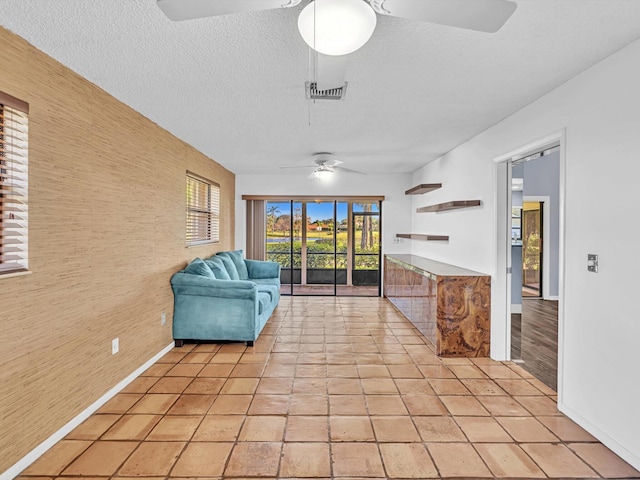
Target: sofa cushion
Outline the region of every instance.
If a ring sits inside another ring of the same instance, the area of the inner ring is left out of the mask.
[[[216,258],[215,256],[208,259],[204,261],[211,270],[217,279],[224,280],[232,280],[221,258]]]
[[[186,268],[184,271],[189,274],[198,275],[206,277],[215,279],[216,277],[210,268],[203,260],[199,258],[195,258]]]
[[[243,257],[243,250],[237,250],[235,251],[231,251],[219,252],[218,255],[230,258],[233,262],[237,270],[240,280],[248,280],[249,278],[248,270]]]
[[[234,262],[229,257],[221,255],[214,256],[222,261],[226,270],[229,275],[231,280],[238,280],[240,279],[237,268],[235,266]]]
[[[265,292],[261,292],[259,291],[257,295],[258,305],[258,314],[260,315],[268,309],[272,302],[269,293]]]
[[[264,261],[245,259],[245,264],[248,270],[250,280],[259,279],[263,279],[280,278],[280,266],[277,262],[269,261]]]

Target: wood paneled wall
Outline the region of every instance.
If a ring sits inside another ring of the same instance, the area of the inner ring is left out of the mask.
[[[169,277],[194,257],[234,248],[234,221],[235,175],[13,34],[0,27],[0,90],[29,103],[29,267],[33,274],[0,280],[0,472],[4,471],[171,342],[172,294]],[[187,169],[221,184],[221,240],[218,244],[185,248],[185,176]],[[111,339],[120,338],[120,353],[111,356]],[[167,312],[167,324],[161,327],[161,312]]]

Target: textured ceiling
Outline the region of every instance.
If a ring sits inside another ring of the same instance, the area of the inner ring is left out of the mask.
[[[309,164],[314,151],[332,151],[350,168],[378,173],[414,171],[560,85],[573,76],[640,37],[640,0],[516,0],[518,8],[504,27],[495,35],[381,16],[370,43],[350,56],[346,77],[349,84],[345,100],[310,103],[305,97],[304,83],[309,77],[309,51],[296,30],[298,8],[246,13],[177,23],[170,22],[152,0],[0,0],[0,24],[12,31],[236,173],[288,173],[276,167]]]

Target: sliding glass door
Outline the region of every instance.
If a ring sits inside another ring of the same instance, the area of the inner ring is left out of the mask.
[[[323,202],[311,203],[303,203],[303,210],[306,220],[303,233],[302,249],[302,266],[301,272],[302,284],[294,286],[294,294],[309,295],[335,295],[336,271],[335,202]]]
[[[351,237],[353,256],[351,272],[351,284],[356,292],[363,294],[376,295],[380,280],[380,212],[377,204],[365,203],[367,204],[354,204],[354,210],[352,216],[353,233]]]
[[[347,295],[378,296],[380,291],[380,203],[357,203],[342,201],[266,201],[266,258],[281,264],[282,295]]]
[[[293,285],[301,284],[302,246],[302,206],[301,202],[283,201],[281,202],[266,202],[266,259],[280,263],[281,267],[281,293],[285,295],[292,295]]]

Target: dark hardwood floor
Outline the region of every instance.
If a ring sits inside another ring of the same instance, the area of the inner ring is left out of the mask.
[[[558,335],[558,302],[531,298],[523,298],[522,314],[511,314],[512,323],[511,332],[512,337],[511,348],[511,357],[513,361],[520,362],[522,367],[551,388],[557,390]]]

